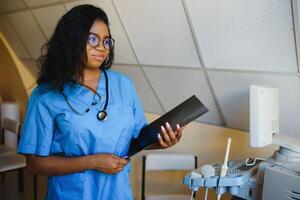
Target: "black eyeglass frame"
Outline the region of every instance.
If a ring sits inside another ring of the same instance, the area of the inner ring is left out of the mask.
[[[114,48],[115,44],[115,39],[111,38],[112,37],[107,37],[103,39],[100,38],[99,35],[95,34],[97,33],[90,32],[88,36],[87,42],[89,45],[90,46],[94,48],[98,46],[102,40],[103,47],[107,50],[110,50]],[[91,35],[95,36],[98,40],[97,44],[93,45],[89,42],[89,39],[90,35]],[[105,40],[107,40],[108,39],[112,41],[112,46],[111,48],[107,48],[105,44]]]

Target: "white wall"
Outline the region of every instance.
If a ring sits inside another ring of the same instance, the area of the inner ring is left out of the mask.
[[[0,1],[0,28],[20,58],[31,67],[40,53],[40,47],[50,37],[57,22],[64,13],[75,5],[87,3],[102,7],[107,13],[111,22],[112,35],[116,40],[116,56],[114,69],[124,72],[133,78],[146,111],[151,113],[162,114],[191,95],[196,94],[211,111],[197,121],[244,130],[248,130],[249,125],[248,114],[248,87],[252,84],[269,84],[280,88],[280,127],[281,133],[300,138],[300,124],[296,119],[300,118],[299,105],[300,99],[299,86],[299,39],[299,0],[248,0],[244,1],[236,0],[229,1],[209,0],[69,0],[65,1],[55,0],[12,0],[10,1]]]

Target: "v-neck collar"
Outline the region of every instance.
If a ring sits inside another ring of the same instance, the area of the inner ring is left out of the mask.
[[[92,93],[94,96],[96,92],[97,94],[100,84],[102,85],[103,77],[103,72],[104,71],[100,70],[100,76],[99,74],[97,85],[95,90],[92,88],[91,88],[88,86],[81,83],[77,83],[82,87],[83,90],[87,90],[87,92]]]
[[[95,94],[87,88],[81,84],[79,83],[75,83],[69,82],[64,85],[64,91],[67,97],[70,98],[75,98],[85,104],[90,105],[93,101]],[[96,92],[100,94],[100,91],[105,90],[106,86],[105,81],[105,76],[103,71],[101,71],[97,86],[97,88]],[[106,70],[106,73],[108,73],[108,70]]]

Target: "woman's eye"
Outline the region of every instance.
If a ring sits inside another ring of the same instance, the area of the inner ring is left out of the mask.
[[[92,35],[90,35],[88,39],[88,43],[92,46],[97,44],[98,40],[96,36]]]
[[[96,38],[92,37],[90,39],[91,42],[95,42],[96,40]]]
[[[104,39],[104,46],[106,46],[108,48],[112,48],[113,47],[113,43],[112,39],[108,38]]]
[[[106,45],[110,45],[110,41],[106,39],[104,41],[105,46]]]

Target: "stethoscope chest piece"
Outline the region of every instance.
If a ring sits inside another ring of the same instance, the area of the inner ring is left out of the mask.
[[[103,110],[101,112],[100,110],[97,114],[97,119],[100,121],[105,121],[107,118],[107,112]]]

